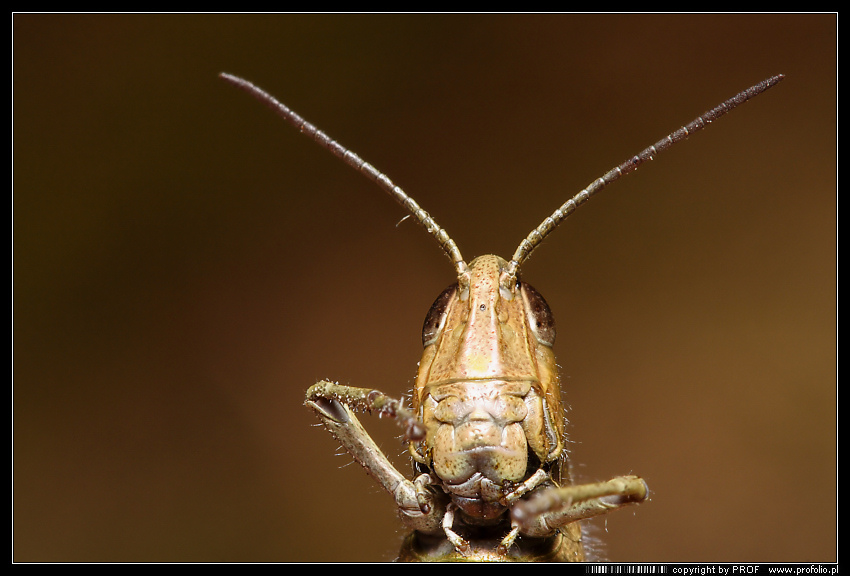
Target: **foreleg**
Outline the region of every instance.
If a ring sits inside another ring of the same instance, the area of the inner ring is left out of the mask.
[[[415,481],[410,481],[396,469],[365,430],[351,408],[368,412],[374,411],[393,418],[405,429],[405,435],[408,440],[417,440],[424,437],[424,428],[414,415],[399,402],[376,390],[345,386],[323,380],[308,389],[305,404],[313,410],[325,427],[380,486],[384,488],[394,499],[404,522],[412,529],[431,534],[442,534],[442,521],[446,511],[445,506],[427,487],[434,482],[427,474],[420,475]]]
[[[512,525],[517,528],[520,534],[535,537],[547,536],[570,523],[606,513],[626,506],[644,501],[649,493],[645,482],[637,476],[623,476],[604,482],[555,488],[548,488],[541,490],[527,499],[516,502],[511,509]]]

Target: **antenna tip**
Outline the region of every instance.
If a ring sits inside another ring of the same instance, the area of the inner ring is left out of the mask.
[[[769,78],[763,82],[766,88],[772,87],[782,81],[785,77],[785,75],[780,73],[776,75]]]
[[[233,82],[234,81],[239,80],[239,78],[233,75],[226,72],[219,72],[218,77],[227,81]]]

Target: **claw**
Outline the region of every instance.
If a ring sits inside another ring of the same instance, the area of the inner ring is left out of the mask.
[[[349,417],[341,403],[334,399],[319,397],[312,400],[308,400],[304,403],[319,413],[320,415],[337,423],[344,424],[349,422]]]

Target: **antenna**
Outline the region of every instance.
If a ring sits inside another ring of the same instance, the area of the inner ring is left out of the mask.
[[[246,80],[227,73],[221,73],[220,78],[244,90],[268,106],[302,133],[331,152],[353,168],[375,182],[411,213],[416,219],[437,241],[454,264],[460,278],[468,276],[468,268],[456,244],[444,229],[440,227],[432,217],[386,175],[334,140],[265,91]]]
[[[534,249],[542,243],[543,239],[590,197],[621,177],[635,170],[646,161],[651,160],[657,155],[718,119],[733,109],[774,86],[784,79],[784,75],[780,74],[769,78],[741,92],[698,117],[690,123],[680,128],[611,170],[564,203],[531,232],[518,246],[502,278],[502,285],[506,287],[515,279],[518,268],[529,256]]]
[[[785,78],[780,74],[769,78],[741,92],[701,115],[691,122],[675,131],[603,175],[564,203],[540,224],[520,243],[500,280],[502,286],[512,290],[516,282],[516,274],[520,266],[555,228],[593,195],[623,176],[636,170],[639,166],[718,119],[737,107],[777,84]],[[444,229],[440,227],[432,217],[386,175],[334,140],[262,89],[244,79],[222,72],[219,77],[244,90],[268,106],[301,132],[376,183],[406,208],[437,242],[454,264],[461,284],[469,283],[468,268],[456,244]]]

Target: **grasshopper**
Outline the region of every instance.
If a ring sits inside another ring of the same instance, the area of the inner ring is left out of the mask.
[[[220,76],[265,103],[297,129],[372,180],[403,205],[436,240],[455,267],[457,280],[438,296],[427,315],[422,330],[423,352],[409,407],[380,391],[323,381],[307,389],[306,402],[326,428],[394,500],[400,517],[410,532],[402,544],[399,561],[585,561],[580,521],[647,500],[649,488],[639,476],[621,476],[602,482],[574,486],[569,477],[563,407],[560,398],[559,377],[553,350],[555,321],[543,296],[520,278],[520,266],[548,234],[594,194],[718,118],[781,81],[785,76],[776,75],[737,94],[606,173],[566,202],[522,240],[509,262],[495,255],[480,256],[467,264],[454,241],[415,201],[385,175],[252,83],[226,73]],[[354,411],[373,412],[394,418],[402,428],[414,466],[412,481],[395,468],[359,422]]]

